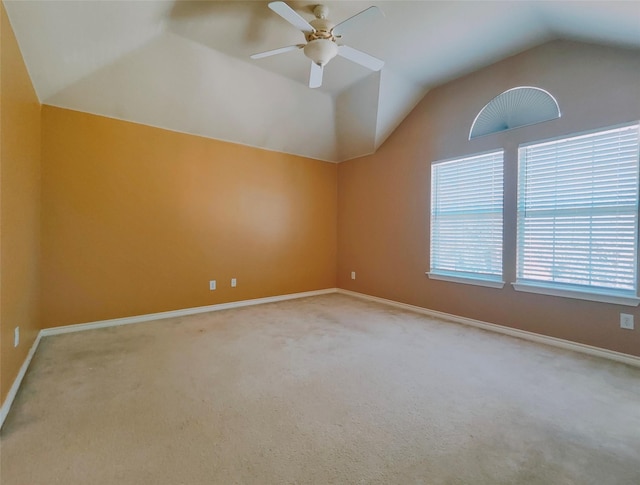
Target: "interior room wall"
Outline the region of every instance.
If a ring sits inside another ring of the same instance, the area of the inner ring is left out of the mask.
[[[339,165],[207,139],[50,106],[40,107],[3,6],[1,15],[0,122],[0,305],[1,373],[0,400],[4,399],[40,328],[101,320],[338,286],[363,293],[640,356],[640,334],[619,329],[619,312],[633,313],[640,320],[638,308],[515,292],[509,283],[515,279],[515,154],[518,144],[640,119],[640,56],[634,51],[562,41],[544,45],[432,90],[375,154]],[[424,273],[428,270],[430,162],[485,151],[499,146],[506,149],[505,234],[505,289],[496,289],[429,280]],[[556,95],[564,115],[558,120],[470,141],[466,140],[474,115],[496,94],[516,85],[536,85]],[[21,345],[13,348],[13,329],[20,325]],[[210,279],[217,280],[217,290],[209,291]],[[230,278],[237,278],[238,286],[231,289]]]
[[[218,141],[50,106],[43,106],[42,123],[43,148],[42,175],[42,311],[44,328],[336,287],[337,209],[337,168],[335,164]],[[209,291],[209,281],[216,279],[217,290]],[[231,278],[237,278],[237,287],[231,288]]]
[[[40,245],[40,158],[41,152],[40,106],[3,5],[0,1],[0,402],[3,402],[40,329],[38,308]],[[20,328],[20,343],[14,348],[14,327]]]
[[[338,286],[342,288],[461,316],[640,356],[640,332],[620,329],[618,316],[621,312],[634,314],[636,322],[640,321],[639,308],[519,292],[509,284],[515,280],[515,250],[517,147],[521,143],[550,138],[640,119],[640,54],[636,51],[564,41],[556,41],[527,51],[430,91],[375,154],[339,164],[338,180]],[[505,148],[504,277],[507,283],[503,290],[428,279],[424,272],[429,271],[429,230],[430,164],[435,161],[487,151],[496,148]],[[561,119],[468,141],[468,134],[475,116],[487,102],[500,93],[515,86],[536,86],[550,91],[558,100],[562,113]],[[356,271],[357,280],[350,279],[350,272]]]

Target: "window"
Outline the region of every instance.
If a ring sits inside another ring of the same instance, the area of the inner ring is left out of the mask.
[[[431,268],[428,274],[430,278],[497,287],[502,287],[503,199],[503,150],[489,153],[432,164],[431,193],[431,245],[430,254]]]
[[[519,150],[518,211],[517,232],[517,276],[516,289],[565,296],[633,305],[637,304],[639,160],[639,124],[634,124],[569,138],[522,146]]]

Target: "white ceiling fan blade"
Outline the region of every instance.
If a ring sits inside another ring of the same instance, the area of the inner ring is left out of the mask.
[[[249,57],[252,59],[258,59],[275,55],[291,51],[300,49],[304,47],[304,44],[300,44],[298,45],[294,45],[283,47],[276,49],[263,52],[254,54]]]
[[[323,67],[319,65],[312,61],[311,63],[311,67],[309,81],[309,88],[315,88],[320,87],[322,84],[323,71]]]
[[[345,30],[347,30],[352,24],[373,16],[383,15],[382,11],[376,6],[372,6],[364,10],[351,17],[336,25],[333,29],[333,35],[339,36],[343,34]]]
[[[284,2],[280,1],[276,1],[268,4],[269,8],[298,29],[305,33],[315,32],[315,29],[302,17]]]
[[[381,60],[363,52],[345,45],[343,45],[338,47],[338,55],[370,69],[374,71],[380,71],[384,65],[384,61]]]

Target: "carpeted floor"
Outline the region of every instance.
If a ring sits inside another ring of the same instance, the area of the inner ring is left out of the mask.
[[[1,433],[1,485],[74,484],[489,484],[591,484],[595,485],[640,484],[640,369],[502,336],[337,294],[132,325],[44,338]]]

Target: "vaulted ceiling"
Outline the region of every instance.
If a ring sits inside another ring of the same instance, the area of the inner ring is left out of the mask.
[[[299,50],[257,60],[250,59],[250,54],[304,42],[304,35],[269,9],[265,1],[201,1],[165,0],[107,1],[85,0],[71,1],[3,0],[41,103],[328,161],[340,161],[374,152],[430,88],[541,43],[561,38],[640,49],[640,1],[328,1],[329,18],[337,23],[372,5],[378,6],[385,16],[371,17],[351,27],[340,41],[386,61],[381,72],[372,72],[343,58],[335,58],[325,67],[323,87],[312,89],[307,86],[310,62]],[[287,3],[308,21],[312,20],[315,2],[293,1]]]

